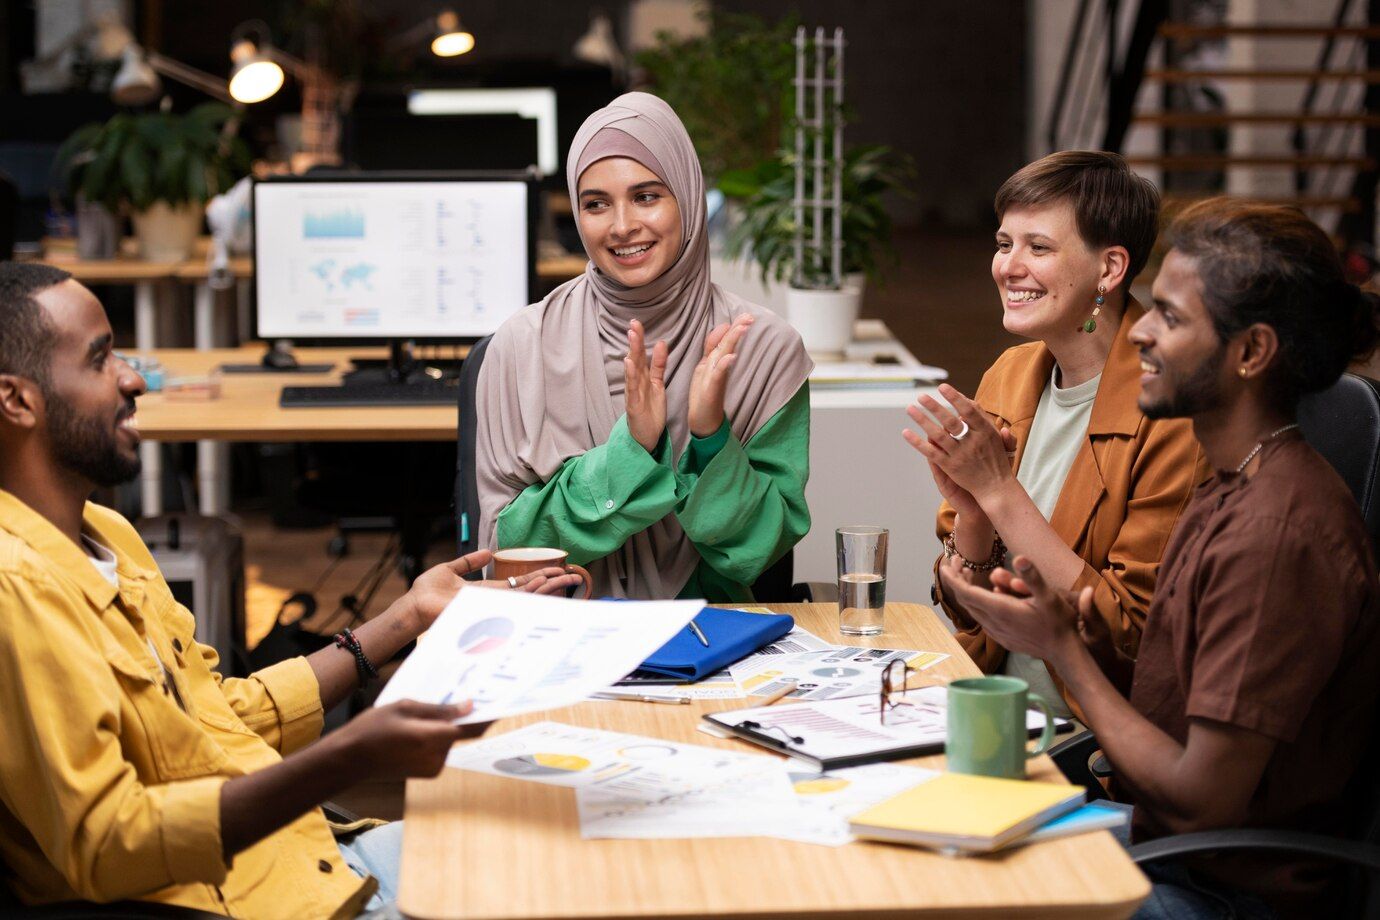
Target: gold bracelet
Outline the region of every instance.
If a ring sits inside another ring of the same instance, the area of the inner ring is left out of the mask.
[[[991,555],[987,561],[979,563],[971,561],[965,557],[957,550],[954,533],[950,532],[944,539],[943,543],[945,558],[957,556],[964,567],[977,572],[989,572],[1002,565],[1007,551],[1006,547],[999,534],[995,535]]]

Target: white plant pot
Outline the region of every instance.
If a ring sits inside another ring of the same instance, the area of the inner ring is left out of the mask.
[[[846,283],[842,290],[823,290],[788,288],[786,298],[786,315],[789,322],[800,334],[808,352],[817,360],[842,360],[845,348],[852,342],[854,324],[859,314],[862,292]]]
[[[163,202],[158,202],[146,210],[133,213],[132,218],[141,258],[153,261],[181,261],[190,257],[202,225],[202,206],[188,203],[174,208]]]

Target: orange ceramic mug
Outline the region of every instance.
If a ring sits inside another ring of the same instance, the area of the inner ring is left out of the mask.
[[[556,548],[507,548],[493,552],[493,571],[495,580],[504,581],[512,577],[518,577],[550,567],[561,567],[568,573],[580,574],[584,584],[584,599],[589,599],[593,592],[592,579],[589,572],[582,566],[566,563],[568,552]]]

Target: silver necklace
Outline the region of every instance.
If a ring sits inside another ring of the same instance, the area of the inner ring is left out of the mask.
[[[1240,475],[1252,459],[1262,450],[1265,443],[1270,441],[1279,435],[1292,429],[1298,428],[1298,423],[1292,423],[1277,429],[1258,442],[1236,469],[1235,474]]]

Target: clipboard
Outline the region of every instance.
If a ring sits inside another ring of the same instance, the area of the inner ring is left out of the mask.
[[[946,738],[947,687],[930,687],[908,692],[901,707],[888,710],[888,724],[880,722],[878,694],[737,709],[706,714],[701,718],[717,730],[792,758],[821,771],[944,752]],[[1034,710],[1027,712],[1028,736],[1036,737],[1043,731],[1044,715]],[[1056,733],[1071,730],[1070,721],[1056,718]]]

